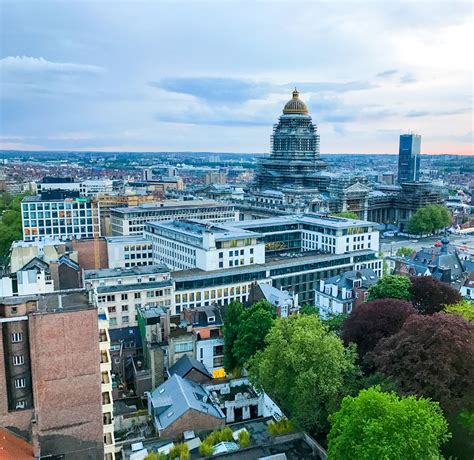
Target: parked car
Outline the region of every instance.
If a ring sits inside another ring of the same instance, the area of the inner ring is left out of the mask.
[[[440,242],[439,240],[435,242],[434,245],[436,247],[441,247],[442,245],[441,240]]]

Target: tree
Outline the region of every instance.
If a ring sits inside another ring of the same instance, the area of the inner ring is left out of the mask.
[[[26,194],[19,195],[13,198],[8,194],[2,194],[0,213],[0,263],[5,263],[12,243],[14,241],[22,238],[21,204],[21,201]]]
[[[378,459],[393,460],[406,459],[429,460],[441,458],[439,450],[441,445],[449,439],[448,427],[438,403],[425,399],[412,396],[400,398],[394,393],[383,393],[379,387],[373,387],[366,390],[362,390],[356,398],[348,396],[343,399],[340,410],[329,416],[331,428],[328,438],[328,460]]]
[[[443,311],[445,305],[449,305],[459,302],[462,298],[458,291],[452,288],[449,284],[441,282],[430,276],[411,277],[411,286],[410,290],[412,303],[419,313],[429,315],[438,312]]]
[[[178,459],[181,460],[189,460],[190,456],[189,449],[188,445],[185,443],[179,443],[181,444],[176,444],[170,449],[169,454],[169,459],[172,460]]]
[[[234,343],[237,338],[238,330],[241,316],[243,312],[243,307],[241,303],[234,301],[228,305],[226,310],[223,330],[224,342],[224,368],[227,373],[231,372],[236,368],[237,364],[233,354]]]
[[[294,315],[287,318],[277,319],[266,338],[266,347],[255,355],[250,361],[248,368],[251,381],[259,387],[263,387],[288,413],[292,419],[304,429],[317,434],[323,432],[327,427],[327,415],[339,400],[339,393],[343,387],[345,375],[355,370],[355,355],[352,349],[345,349],[341,340],[333,332],[328,332],[319,318],[315,315]]]
[[[264,347],[265,343],[265,338],[271,327],[276,316],[274,307],[268,301],[259,301],[246,310],[245,308],[240,316],[240,321],[238,327],[237,334],[232,351],[235,363],[240,367],[244,367],[246,363],[256,352]]]
[[[473,400],[474,392],[473,386],[474,376],[474,326],[462,318],[442,313],[436,313],[430,316],[424,315],[412,315],[407,319],[398,333],[379,341],[372,352],[368,353],[365,357],[367,363],[375,367],[379,371],[396,379],[398,383],[400,390],[408,394],[414,394],[426,396],[440,402],[444,410],[451,410]]]
[[[351,314],[342,325],[341,336],[345,344],[354,343],[357,345],[357,350],[360,357],[363,358],[365,354],[373,350],[380,339],[390,336],[399,331],[408,317],[416,313],[415,310],[409,302],[397,299],[388,298],[370,301],[359,306]]]
[[[454,304],[444,306],[447,313],[457,315],[469,321],[474,324],[474,303],[468,300],[464,299]]]
[[[336,217],[340,217],[349,219],[353,219],[357,220],[358,219],[358,215],[354,212],[348,211],[344,211],[332,214],[331,215],[331,216]]]
[[[386,275],[378,280],[378,282],[369,288],[368,300],[373,300],[385,298],[391,298],[405,300],[410,300],[411,297],[410,290],[411,283],[409,278],[397,275]]]
[[[451,223],[452,219],[450,211],[444,206],[432,204],[418,209],[411,218],[408,224],[408,232],[415,234],[431,234],[443,228],[448,227]]]
[[[404,247],[400,247],[396,252],[396,256],[403,257],[407,257],[412,255],[414,251],[413,248],[402,246]]]

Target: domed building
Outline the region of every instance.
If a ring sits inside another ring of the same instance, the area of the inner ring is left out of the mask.
[[[317,187],[318,181],[314,176],[326,168],[326,164],[320,159],[319,150],[319,136],[317,132],[317,126],[313,123],[306,104],[300,99],[298,90],[295,88],[292,95],[292,99],[287,102],[284,107],[278,123],[274,127],[271,139],[271,156],[260,162],[256,182],[257,187],[262,190],[270,190],[286,188],[312,188]]]

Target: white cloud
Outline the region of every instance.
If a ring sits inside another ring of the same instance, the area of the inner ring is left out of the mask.
[[[99,74],[104,72],[104,68],[94,65],[70,63],[64,63],[48,61],[42,57],[20,56],[8,56],[0,60],[0,72],[25,73],[47,73],[70,74]]]

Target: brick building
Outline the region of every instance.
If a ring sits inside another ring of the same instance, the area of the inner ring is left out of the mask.
[[[93,459],[104,458],[104,435],[102,405],[98,318],[97,310],[88,301],[85,291],[79,289],[40,295],[0,298],[0,329],[1,333],[0,352],[0,425],[28,439],[33,440],[36,455],[46,456],[63,455],[69,459]]]

